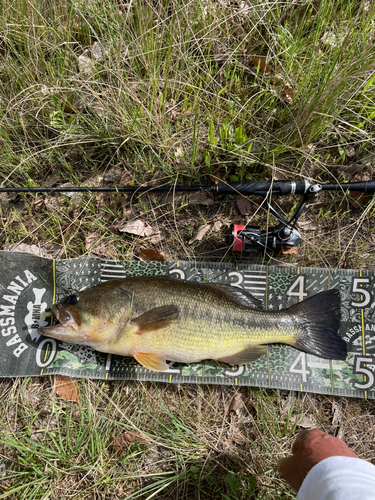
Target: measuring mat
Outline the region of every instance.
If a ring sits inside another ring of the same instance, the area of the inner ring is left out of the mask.
[[[0,251],[0,377],[33,376],[60,374],[76,377],[114,380],[122,379],[176,383],[198,383],[255,386],[366,398],[375,398],[375,361],[374,272],[367,270],[346,270],[248,265],[184,262],[130,262],[106,261],[91,256],[67,260],[50,260],[23,253]],[[341,334],[348,345],[347,361],[330,361],[306,354],[286,345],[269,345],[267,353],[253,363],[239,367],[230,367],[214,360],[188,365],[173,363],[166,372],[158,373],[147,370],[132,358],[104,354],[85,346],[74,345],[41,336],[37,333],[38,326],[49,326],[51,318],[40,315],[52,304],[71,294],[112,279],[153,275],[165,275],[196,282],[211,282],[227,284],[245,289],[264,302],[265,309],[272,311],[284,308],[324,290],[335,288],[341,292]]]

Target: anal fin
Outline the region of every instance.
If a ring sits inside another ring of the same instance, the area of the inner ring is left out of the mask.
[[[132,356],[141,364],[141,365],[150,370],[160,372],[164,371],[168,369],[168,364],[166,363],[166,359],[164,355],[161,355],[149,353],[137,353]]]
[[[232,355],[220,358],[215,360],[226,363],[232,365],[242,365],[253,362],[256,360],[266,352],[266,347],[261,345],[250,345],[241,351]]]

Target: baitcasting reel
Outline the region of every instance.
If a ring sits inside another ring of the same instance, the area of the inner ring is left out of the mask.
[[[231,226],[231,235],[226,238],[227,244],[232,245],[232,251],[238,253],[247,253],[259,251],[268,251],[273,252],[288,248],[297,247],[301,242],[301,236],[295,226],[307,202],[317,194],[323,188],[320,184],[308,186],[303,196],[302,202],[295,213],[292,218],[288,221],[271,206],[268,197],[265,197],[265,202],[270,213],[277,218],[280,222],[277,226],[271,227],[264,231],[260,230],[260,228],[255,226],[245,226],[235,224]]]
[[[246,253],[263,250],[266,250],[275,252],[287,247],[291,247],[298,246],[301,241],[301,234],[295,229],[282,223],[277,226],[272,227],[267,231],[261,231],[259,227],[252,226],[234,225],[231,226],[232,233],[231,236],[227,236],[227,243],[232,245],[232,251],[238,253]]]

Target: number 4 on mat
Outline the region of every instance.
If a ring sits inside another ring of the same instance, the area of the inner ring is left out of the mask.
[[[303,275],[299,275],[296,280],[295,280],[287,291],[286,294],[290,297],[298,297],[299,302],[301,302],[306,296],[307,298],[307,293],[303,290],[305,290],[305,276]]]
[[[307,367],[306,357],[305,353],[301,352],[294,361],[290,367],[289,371],[292,373],[302,374],[302,380],[303,382],[307,382],[307,376],[311,374]]]

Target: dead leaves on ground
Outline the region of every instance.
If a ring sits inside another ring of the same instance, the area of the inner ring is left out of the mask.
[[[153,227],[146,224],[140,219],[135,219],[137,220],[127,222],[122,226],[118,228],[119,231],[143,237],[146,236],[156,235],[159,231],[156,227]]]
[[[142,249],[138,251],[138,257],[143,261],[164,261],[166,260],[164,256],[156,250],[152,248],[147,248],[149,249]]]
[[[246,405],[250,405],[251,412],[255,412],[255,408],[251,401],[250,402],[246,400],[246,396],[242,393],[237,393],[232,399],[229,405],[227,414],[229,418],[229,427],[227,433],[227,438],[229,442],[240,446],[245,444],[248,439],[245,426],[245,423],[248,419],[249,409]]]
[[[130,445],[135,443],[142,444],[146,444],[151,443],[149,439],[146,435],[139,431],[127,431],[120,435],[112,442],[111,447],[113,449],[117,452],[120,453],[127,450]]]
[[[78,65],[80,73],[87,76],[91,76],[94,70],[95,63],[103,59],[105,52],[103,49],[102,44],[96,41],[90,48],[86,48],[83,52],[78,58]]]
[[[242,196],[237,196],[236,199],[236,203],[241,215],[246,216],[250,214],[252,210],[252,207],[250,202],[249,199]]]
[[[283,103],[288,104],[292,101],[295,92],[293,86],[288,82],[285,79],[282,75],[278,74],[273,74],[271,66],[268,62],[267,57],[263,56],[255,56],[252,60],[255,70],[261,74],[265,75],[270,77],[270,82],[274,87],[274,91],[276,95]]]
[[[209,206],[214,204],[213,196],[212,193],[208,192],[199,192],[199,191],[188,195],[190,196],[189,197],[189,205],[207,205]]]
[[[63,399],[70,401],[79,401],[79,391],[78,384],[77,380],[67,376],[60,375],[56,375],[54,381],[53,391],[59,396]]]
[[[344,176],[348,182],[366,182],[375,180],[375,163],[374,154],[371,153],[365,156],[361,161],[348,165],[340,166],[338,169]],[[360,208],[367,203],[372,198],[373,194],[371,193],[365,193],[357,191],[351,191],[348,194],[349,203],[356,209]],[[352,147],[348,147],[346,151],[347,156],[352,155],[356,155],[355,149]]]
[[[8,243],[4,245],[3,251],[5,251],[26,253],[38,256],[38,257],[49,258],[54,259],[59,257],[63,250],[61,245],[49,243],[41,245],[36,245],[34,244],[30,245],[23,243],[18,243],[12,244]]]
[[[196,241],[201,241],[204,237],[209,231],[211,229],[211,225],[209,224],[205,224],[199,226],[197,231],[195,235],[189,240],[189,245],[193,244]]]
[[[282,248],[282,254],[285,255],[296,255],[299,253],[298,250],[298,246],[287,246]]]
[[[298,221],[298,227],[303,230],[306,231],[314,231],[318,229],[319,227],[319,223],[315,221],[311,220],[306,220],[304,221]]]
[[[102,258],[113,259],[117,257],[117,252],[115,246],[111,243],[103,239],[103,235],[97,232],[89,232],[86,237],[85,243],[85,247],[89,254],[95,255]]]

